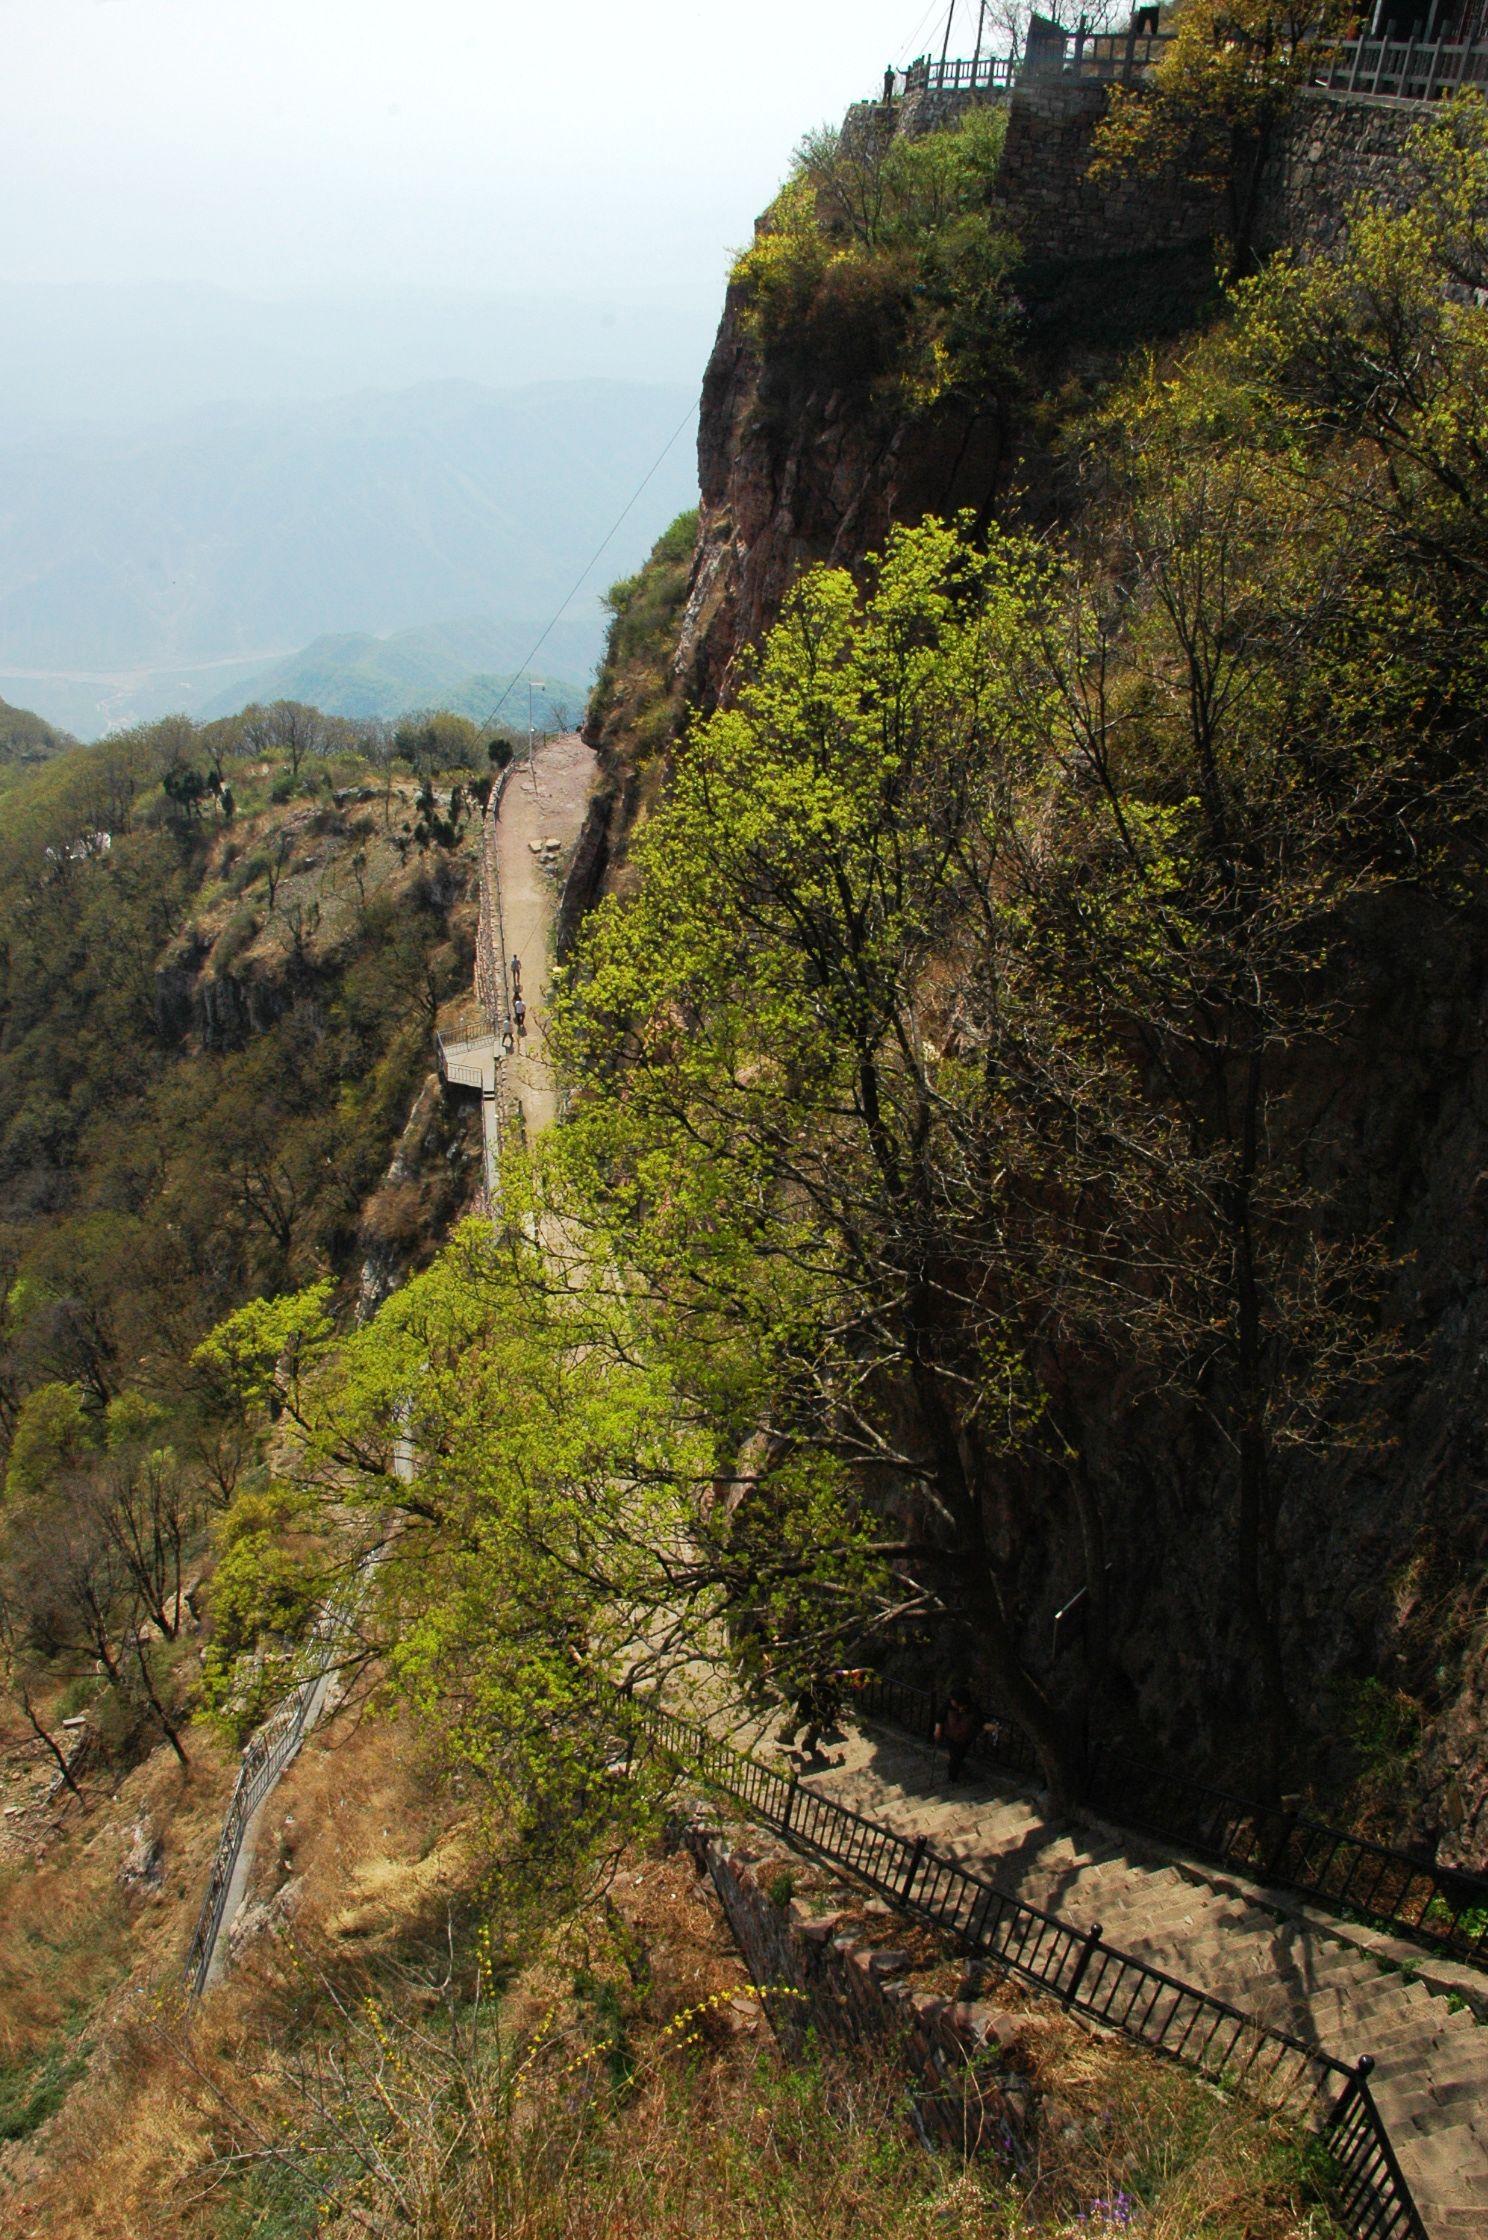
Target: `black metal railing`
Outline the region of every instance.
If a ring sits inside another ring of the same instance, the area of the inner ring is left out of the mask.
[[[363,1552],[347,1592],[322,1612],[314,1628],[293,1656],[286,1693],[244,1746],[183,1971],[189,1997],[198,1998],[206,1988],[235,1870],[254,1814],[295,1757],[315,1711],[319,1688],[341,1653],[367,1583],[383,1552],[382,1542]]]
[[[317,1635],[312,1656],[303,1663],[290,1694],[253,1735],[244,1749],[184,1968],[189,1996],[199,1997],[206,1986],[236,1866],[254,1813],[297,1753],[310,1717],[316,1690],[334,1654],[334,1640]]]
[[[922,57],[894,76],[895,96],[985,91],[1010,88],[1017,80],[1019,65],[1018,56],[979,55],[972,58],[936,60]]]
[[[970,1951],[1058,2000],[1070,2013],[1133,2038],[1226,2089],[1299,2119],[1320,2134],[1333,2166],[1332,2198],[1354,2240],[1426,2240],[1425,2229],[1370,2091],[1368,2057],[1351,2065],[1106,1942],[1098,1925],[1082,1928],[1011,1895],[918,1838],[910,1838],[824,1796],[653,1703],[633,1699],[646,1729],[669,1757],[803,1849],[851,1872],[905,1911],[953,1935]]]
[[[1488,1969],[1488,1878],[1436,1866],[1296,1811],[1262,1806],[1179,1773],[1161,1770],[1121,1753],[1110,1753],[1092,1764],[1084,1801],[1126,1825],[1337,1911],[1395,1932],[1431,1950]],[[900,1680],[874,1675],[854,1699],[866,1715],[928,1738],[934,1730],[935,1700],[930,1691]],[[993,1719],[972,1757],[1022,1775],[1036,1774],[1038,1764],[1025,1735],[1005,1719]]]
[[[1131,84],[1153,71],[1175,34],[1168,32],[1138,33],[1131,29],[1115,34],[1049,32],[1031,35],[1023,55],[936,60],[922,57],[886,80],[885,91],[895,98],[990,91],[1054,79]],[[1318,44],[1303,75],[1313,88],[1365,98],[1422,103],[1445,99],[1466,87],[1488,87],[1488,42],[1363,37]]]
[[[1129,83],[1142,77],[1156,65],[1173,34],[1126,32],[1114,35],[1098,35],[1080,31],[1031,33],[1023,53],[937,59],[922,57],[886,77],[885,94],[896,99],[933,97],[1005,91],[1022,84],[1053,79],[1074,79]]]

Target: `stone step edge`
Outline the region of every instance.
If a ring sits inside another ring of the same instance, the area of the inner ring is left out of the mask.
[[[998,1770],[982,1768],[995,1786],[1009,1790],[1035,1808],[1054,1841],[1071,1827],[1092,1830],[1140,1868],[1150,1862],[1173,1867],[1186,1882],[1244,1901],[1276,1919],[1291,1920],[1318,1935],[1351,1947],[1383,1965],[1381,1973],[1399,1972],[1426,1986],[1434,1995],[1460,1997],[1481,2024],[1488,2024],[1488,1982],[1481,1974],[1405,1939],[1363,1924],[1351,1923],[1293,1893],[1254,1881],[1237,1870],[1216,1865],[1198,1855],[1112,1821],[1082,1806],[1071,1808],[1064,1827],[1042,1811],[1040,1790]],[[926,1745],[886,1722],[861,1718],[854,1723],[878,1730],[927,1757],[934,1756]],[[1254,1932],[1232,1930],[1223,1933],[1237,1938]]]
[[[1362,1923],[1348,1922],[1292,1893],[1252,1881],[1234,1869],[1222,1868],[1175,1847],[1164,1854],[1187,1881],[1242,1900],[1277,1919],[1294,1922],[1320,1937],[1350,1947],[1377,1962],[1382,1977],[1397,1973],[1440,1997],[1458,1996],[1480,2024],[1488,2024],[1488,1983],[1481,1974],[1405,1939]],[[1115,1835],[1114,1825],[1092,1820],[1092,1824]],[[1238,1938],[1255,1933],[1236,1929],[1228,1933]]]

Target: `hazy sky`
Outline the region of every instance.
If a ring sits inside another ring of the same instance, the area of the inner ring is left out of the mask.
[[[918,14],[915,0],[764,0],[732,8],[679,0],[570,0],[523,6],[494,0],[0,0],[0,281],[207,280],[255,289],[330,281],[592,292],[719,284],[727,251],[742,242],[804,129],[876,90],[884,66],[940,41],[945,0]],[[955,48],[969,50],[975,9],[962,0]]]

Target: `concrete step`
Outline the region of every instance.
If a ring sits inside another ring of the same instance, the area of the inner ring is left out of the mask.
[[[1378,1965],[1369,1952],[1310,1922],[1270,1910],[1231,1888],[1206,1885],[1201,1868],[1128,1855],[1108,1840],[1041,1824],[1025,1798],[999,1795],[991,1782],[956,1792],[953,1806],[937,1788],[940,1770],[928,1752],[890,1748],[879,1760],[812,1783],[907,1835],[926,1834],[932,1845],[1026,1901],[1082,1927],[1100,1920],[1107,1943],[1325,2050],[1347,2058],[1372,2053],[1376,2099],[1435,2240],[1488,2240],[1488,2033],[1425,1986]],[[926,1794],[896,1784],[894,1770],[925,1777]]]
[[[1382,2054],[1371,2044],[1376,2064],[1371,2083],[1377,2097],[1387,2087],[1407,2079],[1421,2079],[1437,2090],[1460,2085],[1475,2088],[1488,2108],[1488,2060],[1463,2055],[1456,2047],[1443,2047],[1426,2040],[1413,2047],[1404,2043]]]

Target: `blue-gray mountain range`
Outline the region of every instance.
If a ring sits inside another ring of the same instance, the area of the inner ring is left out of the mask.
[[[567,727],[581,716],[588,683],[553,675],[551,667],[534,665],[530,700],[527,672],[491,670],[491,649],[507,635],[493,618],[475,617],[466,622],[377,636],[357,633],[326,634],[289,657],[249,674],[199,708],[203,720],[232,714],[251,701],[295,700],[314,705],[326,713],[351,717],[396,717],[414,710],[441,708],[524,732],[530,720],[542,729]]]
[[[56,427],[0,449],[0,693],[83,735],[150,713],[219,707],[267,667],[325,634],[380,635],[452,627],[462,634],[461,674],[519,669],[649,469],[655,473],[530,667],[583,681],[602,645],[602,586],[636,566],[661,528],[695,498],[696,473],[685,386],[584,380],[502,390],[458,380],[286,405],[220,406],[154,427]],[[491,618],[478,642],[469,636],[469,617]]]

